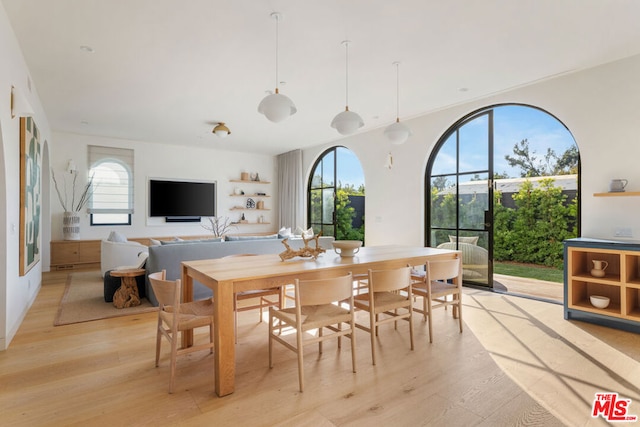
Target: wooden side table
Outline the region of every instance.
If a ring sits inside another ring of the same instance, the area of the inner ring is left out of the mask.
[[[121,277],[121,286],[115,293],[113,299],[113,305],[118,309],[137,306],[141,304],[137,286],[136,277],[144,275],[146,271],[143,269],[129,269],[127,270],[112,270],[109,274],[113,277]]]

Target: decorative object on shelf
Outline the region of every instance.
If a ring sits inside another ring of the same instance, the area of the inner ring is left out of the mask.
[[[259,182],[260,180],[259,174],[257,173],[255,173],[252,179],[254,181],[255,181]]]
[[[591,271],[591,275],[595,277],[599,277],[600,278],[605,276],[605,271],[608,266],[608,262],[603,260],[592,260],[594,268]]]
[[[243,181],[248,181],[249,179],[249,173],[246,172],[242,172],[241,174],[241,178],[239,178]]]
[[[246,208],[249,209],[254,209],[256,205],[254,200],[252,198],[248,198],[246,204]]]
[[[63,219],[63,240],[80,240],[80,212],[85,205],[89,202],[93,193],[93,177],[92,175],[78,193],[77,189],[78,185],[77,181],[78,179],[77,166],[73,160],[68,160],[67,173],[72,176],[71,186],[70,190],[63,174],[62,179],[61,185],[57,179],[54,171],[52,169],[52,178],[59,201],[64,210]],[[71,198],[69,201],[69,193]]]
[[[262,192],[257,192],[256,195],[259,196],[266,196],[266,193]]]
[[[390,125],[385,129],[384,134],[391,143],[397,145],[403,144],[412,134],[408,126],[400,122],[399,117],[399,62],[395,62],[392,64],[396,66],[396,90],[397,94],[396,111],[396,122]]]
[[[609,191],[612,192],[624,192],[628,182],[626,179],[612,179],[609,184]]]
[[[258,174],[256,173],[250,173],[250,176],[249,174],[250,181],[258,181],[257,176],[258,178]]]
[[[280,82],[278,78],[278,35],[279,22],[282,18],[281,14],[277,12],[274,12],[270,14],[271,18],[276,20],[276,39],[275,62],[275,81],[276,83],[275,92],[268,95],[261,101],[258,107],[258,112],[265,115],[267,119],[275,123],[280,122],[291,116],[297,112],[297,109],[291,99],[284,95],[279,93],[278,85]]]
[[[240,223],[245,223],[246,221],[246,219],[244,213],[242,213],[241,216]]]
[[[231,133],[228,127],[227,128],[224,122],[219,122],[218,125],[213,128],[212,132],[216,135],[221,138],[225,138],[226,136],[231,134]]]
[[[348,103],[348,48],[350,41],[346,40],[341,43],[345,46],[346,54],[346,106],[344,111],[335,116],[331,123],[331,127],[335,128],[341,135],[348,135],[365,125],[362,119],[357,113],[349,110]]]
[[[244,191],[243,190],[239,188],[235,188],[234,190],[234,194],[237,195],[243,195],[244,193]]]
[[[236,228],[232,224],[229,218],[225,217],[208,217],[209,224],[200,224],[203,228],[213,233],[214,237],[222,237],[233,228]]]
[[[323,248],[319,246],[319,238],[322,234],[321,232],[308,239],[303,236],[304,247],[298,250],[294,250],[287,244],[288,238],[285,238],[282,242],[286,249],[285,251],[279,254],[282,261],[283,261],[297,257],[317,259],[318,256],[327,251]],[[311,240],[315,240],[315,248],[311,248],[308,244]]]
[[[258,200],[256,207],[260,210],[264,209],[264,201],[260,200],[259,202]]]
[[[359,250],[362,245],[362,241],[356,240],[337,240],[332,243],[334,248],[335,252],[342,257],[352,257],[359,252]]]
[[[41,206],[42,192],[41,187],[42,155],[39,131],[31,117],[20,117],[20,179],[19,186],[20,190],[19,199],[20,203],[19,256],[19,273],[22,277],[34,266],[39,262],[41,253],[41,241],[40,224],[44,225],[44,221],[41,221]]]
[[[603,309],[607,307],[609,307],[608,306],[610,302],[610,298],[603,296],[595,295],[591,295],[590,297],[590,301],[591,303],[594,307]]]

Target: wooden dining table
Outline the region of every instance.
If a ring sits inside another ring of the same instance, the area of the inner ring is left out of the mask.
[[[354,257],[342,257],[332,250],[328,250],[316,259],[306,259],[298,258],[282,261],[277,254],[260,255],[249,257],[225,258],[182,262],[183,301],[187,302],[193,300],[193,280],[197,281],[212,289],[214,298],[214,338],[215,348],[214,357],[215,393],[221,397],[235,392],[235,362],[234,293],[242,291],[274,288],[293,283],[296,278],[305,280],[336,276],[350,272],[354,274],[367,274],[368,270],[388,269],[422,265],[428,260],[454,258],[460,251],[422,247],[389,246],[361,247],[359,251]],[[184,331],[182,337],[182,347],[193,346],[193,331]]]

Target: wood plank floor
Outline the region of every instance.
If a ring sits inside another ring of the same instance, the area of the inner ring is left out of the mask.
[[[307,348],[305,363],[305,393],[298,393],[296,356],[281,346],[274,347],[275,367],[268,369],[267,326],[257,322],[258,312],[243,312],[240,316],[237,355],[236,393],[220,399],[213,392],[213,358],[205,352],[189,354],[179,359],[175,394],[168,395],[168,349],[165,343],[160,368],[154,368],[155,313],[53,327],[53,321],[64,287],[67,273],[46,273],[41,291],[8,350],[0,353],[0,424],[15,426],[125,426],[163,425],[322,426],[393,425],[502,426],[607,425],[602,419],[589,416],[595,391],[614,391],[632,400],[631,413],[640,415],[640,339],[637,335],[578,322],[564,321],[560,305],[469,289],[464,292],[465,331],[460,335],[450,311],[439,310],[434,313],[435,340],[429,345],[427,329],[421,318],[415,317],[416,351],[409,351],[407,323],[401,322],[396,332],[392,327],[382,328],[377,343],[378,365],[372,367],[368,334],[357,331],[357,374],[352,373],[349,345],[338,351],[333,343],[326,343],[324,353],[318,357],[316,346]]]

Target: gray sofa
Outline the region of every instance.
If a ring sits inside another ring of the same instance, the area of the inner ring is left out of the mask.
[[[195,260],[220,258],[229,255],[249,253],[254,254],[278,254],[286,250],[281,239],[260,239],[256,240],[246,240],[215,242],[182,242],[174,244],[158,245],[149,247],[149,254],[146,265],[147,274],[146,281],[146,296],[153,305],[157,306],[158,302],[151,287],[148,274],[165,269],[168,280],[175,280],[181,278],[181,262]],[[194,299],[201,299],[211,297],[213,291],[196,281],[194,285]],[[333,237],[319,237],[320,246],[326,249],[332,249]],[[304,246],[302,239],[291,238],[288,242],[292,249],[296,249]],[[309,245],[315,245],[311,241]]]

